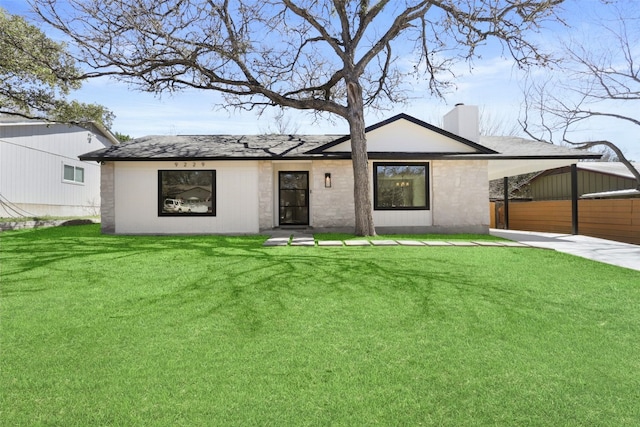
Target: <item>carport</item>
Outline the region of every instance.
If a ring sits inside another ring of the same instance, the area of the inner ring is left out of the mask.
[[[503,179],[504,185],[504,213],[505,227],[509,230],[509,202],[508,187],[509,177],[560,167],[571,166],[572,210],[572,234],[578,234],[578,207],[577,162],[588,160],[599,160],[601,155],[567,147],[559,146],[548,143],[528,140],[517,137],[480,137],[480,144],[499,153],[500,154],[488,155],[488,180]]]

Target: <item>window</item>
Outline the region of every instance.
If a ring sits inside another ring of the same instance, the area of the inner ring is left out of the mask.
[[[215,194],[216,184],[216,170],[158,170],[158,216],[215,216],[216,212]]]
[[[73,166],[64,164],[63,167],[63,180],[65,181],[79,183],[84,183],[84,168],[78,167]]]
[[[374,210],[429,210],[429,203],[428,178],[429,174],[428,163],[374,163]]]

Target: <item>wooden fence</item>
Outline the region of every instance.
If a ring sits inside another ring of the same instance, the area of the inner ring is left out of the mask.
[[[594,200],[578,200],[578,230],[579,234],[636,244],[640,244],[640,199],[594,199]],[[571,234],[572,226],[571,201],[566,200],[560,201],[544,201],[509,203],[509,229]],[[498,210],[492,202],[491,207],[491,227],[500,226],[500,218],[496,218]]]

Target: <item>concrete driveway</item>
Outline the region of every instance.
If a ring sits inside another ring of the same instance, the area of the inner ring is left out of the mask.
[[[580,235],[560,234],[513,230],[491,229],[489,234],[536,247],[555,250],[605,263],[640,271],[640,246]]]

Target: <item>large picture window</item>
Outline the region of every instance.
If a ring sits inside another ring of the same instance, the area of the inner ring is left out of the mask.
[[[215,216],[216,212],[216,170],[158,170],[158,177],[159,188],[158,193],[158,216]]]
[[[429,210],[429,201],[428,180],[429,174],[428,163],[374,163],[374,209],[379,210]]]

